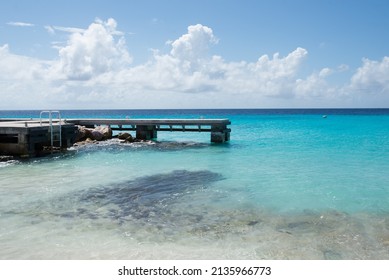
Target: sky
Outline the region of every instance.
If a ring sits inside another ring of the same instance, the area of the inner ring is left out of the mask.
[[[0,5],[0,110],[43,109],[149,109],[194,108],[389,108],[389,0],[201,0],[192,1],[174,0],[82,0],[52,1],[3,0]]]

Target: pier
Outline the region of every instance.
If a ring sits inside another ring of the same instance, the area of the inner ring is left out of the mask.
[[[231,129],[227,127],[232,123],[227,119],[127,119],[68,119],[62,120],[59,111],[42,111],[40,119],[0,119],[0,155],[10,155],[24,157],[29,157],[38,156],[48,151],[55,149],[59,150],[71,147],[75,142],[77,130],[77,126],[84,126],[89,128],[93,128],[99,126],[109,126],[112,130],[121,131],[135,131],[137,139],[144,140],[149,140],[156,139],[158,131],[205,132],[210,133],[210,141],[214,143],[223,143],[230,140],[230,135]],[[43,113],[48,113],[48,118],[42,119],[42,112]],[[55,113],[59,116],[55,120],[52,115]]]
[[[191,132],[209,132],[211,135],[210,141],[214,143],[223,143],[230,140],[230,135],[231,129],[227,127],[232,123],[227,119],[79,119],[75,120],[67,120],[67,122],[91,128],[103,125],[110,126],[112,130],[125,131],[136,131],[136,139],[146,140],[157,139],[157,131],[167,131],[174,132],[172,131]]]
[[[56,121],[48,122],[50,121],[28,120],[0,120],[0,155],[11,155],[23,157],[31,157],[38,156],[47,152],[46,148],[52,149],[65,149],[72,146],[74,143],[76,128],[73,124],[67,124]]]

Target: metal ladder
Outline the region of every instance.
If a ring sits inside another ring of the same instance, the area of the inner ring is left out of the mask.
[[[44,113],[48,113],[49,117],[50,136],[51,144],[51,148],[55,147],[54,146],[54,132],[52,114],[55,113],[58,115],[59,132],[58,130],[57,132],[59,136],[59,146],[61,149],[62,145],[62,137],[61,116],[60,111],[53,111],[49,110],[51,111],[41,111],[40,114],[40,124],[42,127],[42,116]]]

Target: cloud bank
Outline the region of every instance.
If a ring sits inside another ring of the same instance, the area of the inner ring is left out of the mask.
[[[212,54],[212,46],[219,43],[211,28],[200,24],[189,26],[186,33],[175,40],[169,41],[170,51],[165,53],[155,49],[150,60],[140,65],[132,65],[133,60],[125,40],[125,33],[117,30],[117,23],[113,18],[106,21],[98,19],[85,29],[53,26],[44,26],[49,34],[53,35],[57,32],[69,32],[67,42],[61,46],[57,45],[58,55],[56,59],[48,61],[13,54],[9,45],[0,46],[0,109],[54,108],[125,108],[238,107],[317,107],[379,106],[387,108],[389,100],[389,57],[384,57],[382,61],[362,60],[362,65],[351,74],[349,80],[343,84],[332,83],[330,79],[341,72],[350,71],[347,65],[341,65],[336,69],[324,68],[304,76],[301,69],[308,57],[308,51],[300,46],[283,56],[277,52],[273,56],[262,55],[255,61],[227,61],[219,55]]]

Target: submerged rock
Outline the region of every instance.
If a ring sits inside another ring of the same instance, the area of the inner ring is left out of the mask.
[[[165,173],[148,176],[140,177],[133,180],[101,187],[95,187],[87,190],[74,193],[61,198],[54,203],[58,208],[54,211],[58,216],[71,218],[76,217],[89,219],[93,216],[93,219],[103,218],[112,220],[120,224],[128,220],[137,221],[144,223],[149,223],[152,218],[152,225],[164,227],[168,221],[174,221],[178,219],[169,209],[184,196],[195,192],[205,188],[213,182],[223,179],[220,174],[205,170],[199,171],[176,170],[169,173]],[[190,219],[187,217],[183,218],[188,222],[201,221],[202,215],[194,216],[191,213]],[[70,203],[75,205],[73,212],[69,212],[68,208]]]

